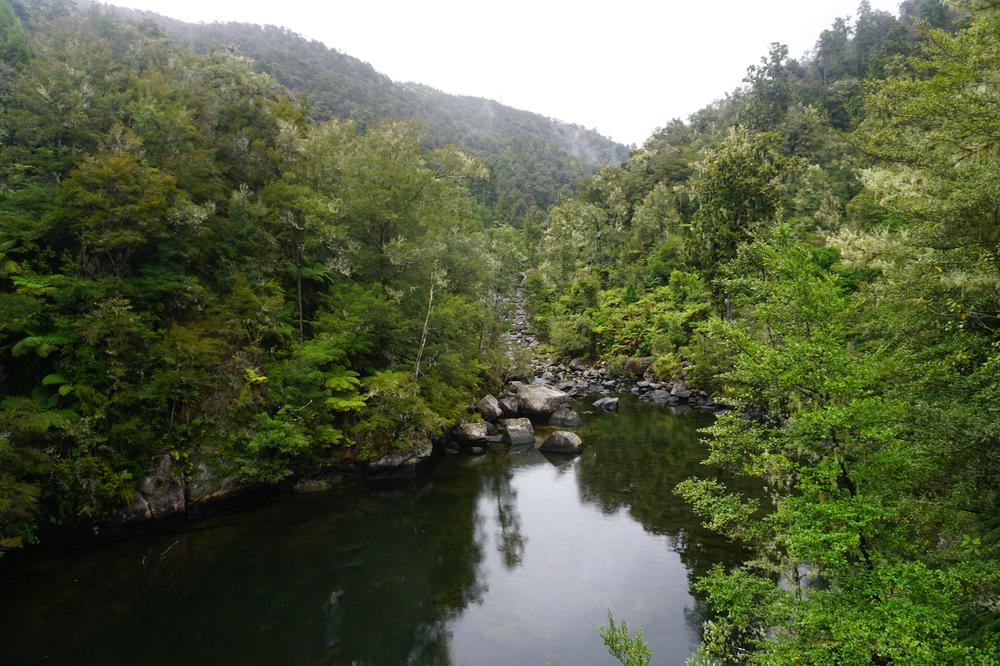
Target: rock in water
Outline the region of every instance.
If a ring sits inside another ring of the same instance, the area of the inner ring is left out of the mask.
[[[467,445],[480,444],[485,443],[489,434],[487,424],[481,421],[463,423],[455,428],[451,432],[451,438],[458,443]]]
[[[540,451],[551,453],[568,453],[574,454],[582,452],[582,440],[577,434],[569,431],[555,431],[547,436],[540,447]]]
[[[547,416],[563,405],[570,401],[570,396],[566,393],[548,385],[525,385],[518,388],[517,396],[521,413],[528,416]]]
[[[671,395],[667,390],[658,389],[648,393],[648,399],[655,403],[660,405],[668,403],[671,399]]]
[[[367,466],[369,473],[378,475],[402,471],[411,472],[430,457],[433,452],[432,443],[428,442],[406,450],[396,450],[378,459],[369,462]]]
[[[675,397],[683,399],[686,399],[690,397],[692,392],[688,386],[682,381],[678,381],[673,384],[670,394]]]
[[[330,478],[306,479],[300,479],[296,481],[293,487],[293,492],[301,494],[324,492],[332,488],[340,481],[340,477],[332,477]]]
[[[482,398],[476,406],[476,409],[485,421],[494,421],[502,416],[503,412],[500,403],[496,397],[488,394]]]
[[[513,446],[533,445],[535,436],[532,425],[530,420],[526,418],[514,418],[512,419],[505,419],[500,422],[506,428],[506,440]]]
[[[550,416],[548,420],[548,424],[570,427],[579,427],[582,423],[582,419],[578,413],[566,405],[563,405],[555,410]]]
[[[606,411],[616,411],[618,407],[619,398],[606,397],[598,400],[591,404]]]

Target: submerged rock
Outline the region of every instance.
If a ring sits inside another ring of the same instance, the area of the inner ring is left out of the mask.
[[[300,479],[296,481],[293,487],[293,492],[303,494],[326,491],[332,488],[341,481],[341,477],[335,475],[334,477],[311,479]]]
[[[618,407],[619,399],[615,397],[606,397],[597,400],[591,404],[606,411],[616,411]]]
[[[377,475],[403,471],[408,472],[414,470],[431,456],[433,452],[433,445],[429,442],[406,450],[400,450],[394,451],[378,459],[367,463],[368,471]]]
[[[578,427],[582,425],[582,418],[577,412],[565,404],[556,409],[550,416],[548,420],[548,424],[570,427]]]
[[[555,431],[547,436],[540,447],[540,451],[551,453],[568,453],[574,454],[582,452],[582,440],[576,433],[568,431]]]

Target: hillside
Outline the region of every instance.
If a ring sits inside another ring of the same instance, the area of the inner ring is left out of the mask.
[[[414,117],[424,121],[435,144],[458,144],[491,166],[490,180],[472,188],[479,201],[495,218],[518,222],[533,206],[544,210],[575,189],[577,179],[593,174],[599,167],[622,162],[628,155],[628,148],[581,126],[563,123],[538,114],[520,110],[483,98],[453,95],[420,84],[395,82],[367,63],[283,28],[232,22],[205,24],[187,23],[149,12],[115,9],[124,16],[154,22],[172,38],[201,53],[221,48],[251,58],[258,69],[268,73],[291,91],[307,100],[316,121],[332,118],[353,120],[363,128],[388,118]]]

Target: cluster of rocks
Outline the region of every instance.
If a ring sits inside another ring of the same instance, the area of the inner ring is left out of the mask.
[[[530,332],[528,318],[524,306],[524,296],[522,288],[518,288],[513,295],[510,300],[515,306],[515,311],[511,319],[510,329],[503,336],[509,350],[520,349],[532,350],[538,346],[539,342],[536,336]]]
[[[623,376],[615,376],[606,368],[575,359],[568,364],[536,357],[531,364],[533,377],[530,382],[513,381],[505,386],[500,396],[487,395],[474,407],[480,418],[460,423],[441,441],[394,452],[351,470],[325,470],[315,476],[290,482],[291,489],[300,492],[325,490],[343,479],[342,474],[376,477],[414,474],[438,447],[446,453],[484,453],[491,444],[502,444],[514,447],[536,447],[543,452],[578,453],[583,449],[580,437],[571,430],[554,429],[538,442],[535,425],[551,428],[574,428],[582,425],[582,416],[569,405],[571,399],[589,396],[600,396],[592,405],[606,411],[617,411],[620,394],[631,393],[650,403],[710,409],[722,408],[707,393],[690,389],[683,379],[660,383],[650,372],[652,358],[629,358],[623,365]],[[197,511],[198,507],[243,493],[248,488],[238,483],[231,472],[198,462],[187,475],[181,473],[170,454],[162,453],[151,460],[150,473],[136,483],[134,500],[119,516],[119,522],[144,521]],[[510,329],[504,338],[509,350],[520,349],[534,350],[540,344],[531,332],[525,311],[522,290],[518,289],[510,300],[515,306]]]
[[[473,454],[483,453],[492,444],[505,444],[515,447],[533,447],[537,445],[534,424],[567,427],[576,427],[582,424],[582,417],[568,405],[572,397],[567,393],[551,386],[514,381],[507,385],[499,398],[492,395],[485,396],[474,408],[480,419],[465,421],[453,429],[443,443],[444,452],[452,454],[464,451]],[[582,449],[582,442],[577,434],[567,430],[557,430],[548,434],[538,445],[540,451],[559,453],[579,453]]]
[[[213,460],[212,466],[202,460],[196,461],[185,475],[169,453],[158,454],[152,458],[149,473],[138,480],[133,490],[133,498],[130,504],[122,509],[113,522],[120,525],[198,515],[213,505],[223,506],[246,495],[264,493],[282,489],[300,493],[307,493],[328,490],[348,477],[361,477],[370,478],[412,476],[433,454],[433,445],[429,442],[405,450],[395,450],[379,458],[360,465],[318,470],[311,476],[289,479],[274,483],[246,485],[238,481],[233,470],[227,468],[225,462],[215,456],[204,456]]]
[[[658,381],[651,373],[652,358],[632,358],[624,363],[623,370],[628,376],[614,376],[607,367],[592,365],[580,359],[574,359],[568,364],[548,359],[537,359],[531,364],[536,376],[533,380],[534,384],[552,386],[574,398],[590,395],[604,396],[595,402],[595,406],[613,412],[619,404],[616,395],[627,393],[635,394],[640,400],[659,405],[686,406],[705,409],[719,409],[723,408],[707,392],[693,389],[682,379],[665,382]]]

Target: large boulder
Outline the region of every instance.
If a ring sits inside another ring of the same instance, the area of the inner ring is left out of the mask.
[[[481,445],[485,443],[489,435],[489,431],[486,423],[482,421],[464,422],[453,429],[450,434],[452,439],[457,442],[464,445]]]
[[[581,358],[575,358],[570,361],[569,366],[570,369],[576,371],[584,371],[590,369],[590,364],[585,360]]]
[[[623,369],[625,373],[633,377],[642,377],[650,368],[654,361],[654,357],[632,357],[625,360],[623,364]]]
[[[494,421],[502,416],[503,412],[501,405],[496,397],[488,394],[482,398],[476,406],[477,411],[485,421]]]
[[[578,413],[567,405],[563,405],[558,408],[549,416],[548,423],[552,425],[571,427],[578,427],[582,425],[582,419]]]
[[[505,429],[505,439],[513,446],[533,445],[535,437],[533,427],[530,420],[526,418],[514,418],[510,419],[503,419],[501,422]]]
[[[516,395],[508,395],[503,397],[499,400],[499,404],[502,410],[502,415],[508,417],[516,417],[520,408],[518,399]]]
[[[592,403],[596,407],[609,412],[617,410],[619,401],[618,397],[605,397],[599,399]]]
[[[153,473],[143,478],[139,485],[138,491],[144,498],[148,506],[148,510],[152,517],[165,516],[185,510],[185,487],[183,481],[173,474],[173,459],[169,453],[165,453],[153,458]]]
[[[517,391],[520,413],[530,416],[547,416],[563,405],[570,401],[570,396],[566,393],[548,385],[522,385]]]
[[[671,395],[669,391],[658,389],[647,394],[648,399],[655,403],[660,405],[669,403],[671,400]]]
[[[569,431],[555,431],[547,436],[540,447],[540,451],[551,453],[568,453],[574,454],[582,452],[582,440],[577,434]]]

